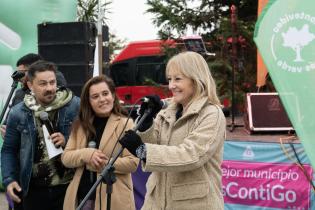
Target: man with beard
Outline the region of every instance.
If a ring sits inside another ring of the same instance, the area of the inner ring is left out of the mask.
[[[10,198],[15,202],[19,203],[23,197],[23,206],[25,210],[40,210],[45,209],[58,210],[62,210],[64,197],[68,184],[72,178],[73,173],[62,165],[59,155],[53,158],[49,158],[45,141],[43,129],[43,123],[39,116],[44,112],[48,113],[48,118],[51,123],[53,130],[50,134],[50,141],[57,147],[64,147],[69,136],[71,124],[77,115],[79,107],[79,98],[73,95],[71,91],[64,88],[57,89],[56,80],[56,66],[52,63],[45,61],[38,61],[30,66],[28,72],[28,80],[27,84],[31,92],[25,95],[23,103],[20,103],[13,107],[9,113],[6,132],[1,153],[1,167],[3,178],[3,182]]]
[[[17,71],[22,72],[26,75],[29,67],[32,64],[38,61],[43,59],[39,54],[29,53],[19,58],[16,64],[17,70]],[[23,101],[25,94],[30,93],[30,91],[28,87],[27,86],[27,80],[26,76],[25,76],[20,79],[21,87],[15,91],[14,96],[12,99],[10,106],[11,107]],[[57,87],[65,87],[68,85],[64,76],[61,72],[57,70],[56,73]],[[0,127],[0,130],[2,138],[4,138],[6,125],[7,118],[6,118]]]

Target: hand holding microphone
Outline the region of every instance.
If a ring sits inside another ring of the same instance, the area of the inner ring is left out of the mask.
[[[162,101],[158,95],[148,95],[150,96],[145,96],[142,100],[143,102],[140,107],[139,111],[139,115],[141,115],[142,116],[147,109],[151,109],[151,112],[149,116],[155,117],[156,115],[161,109],[166,108],[166,103]]]
[[[126,131],[124,136],[119,140],[120,144],[125,148],[132,154],[137,157],[137,149],[142,145],[144,145],[140,137],[136,132],[132,130],[127,130],[129,131]]]
[[[108,161],[108,157],[100,150],[96,148],[95,149],[95,150],[92,155],[92,156],[89,161],[88,164],[90,164],[95,170],[99,172],[103,170],[104,167]],[[91,175],[90,176],[91,178]]]
[[[161,109],[166,108],[167,104],[163,101],[162,101],[158,95],[148,95],[150,96],[146,96],[142,99],[143,101],[138,112],[139,117],[141,117],[144,115],[145,111],[150,111],[148,115],[142,124],[139,128],[139,131],[144,131],[148,129],[152,124],[153,123],[153,119]]]
[[[152,124],[153,123],[153,119],[161,109],[167,108],[167,104],[164,100],[163,102],[158,95],[150,95],[148,96],[147,96],[142,99],[143,103],[141,105],[139,110],[138,111],[139,118],[141,118],[144,114],[144,113],[148,111],[149,113],[145,119],[142,123],[138,128],[139,131],[144,131],[148,129]],[[143,156],[143,150],[141,149],[145,148],[145,144],[142,141],[139,135],[133,130],[130,130],[126,131],[124,136],[119,140],[120,144],[135,156],[140,158],[141,159],[145,159],[145,156]],[[139,154],[136,153],[138,152]]]
[[[44,111],[40,113],[39,116],[42,122],[45,126],[47,129],[50,136],[51,140],[55,146],[57,148],[58,148],[65,145],[65,139],[63,134],[59,132],[55,132],[55,129],[53,127],[51,122],[48,117],[48,113]]]

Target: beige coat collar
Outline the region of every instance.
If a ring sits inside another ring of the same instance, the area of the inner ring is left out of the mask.
[[[116,129],[119,124],[119,121],[121,117],[117,115],[112,113],[109,118],[106,125],[101,139],[105,139],[100,142],[100,144],[99,149],[103,150],[107,145],[110,141],[109,141],[111,137],[114,133]],[[81,127],[78,134],[78,138],[79,138],[83,139],[80,141],[80,148],[85,148],[87,144],[88,139],[86,137]]]
[[[108,120],[103,133],[102,138],[103,139],[100,144],[99,149],[102,150],[105,148],[110,141],[111,138],[114,133],[115,132],[118,125],[119,124],[120,116],[119,116],[115,114],[111,114]]]
[[[186,112],[184,113],[182,118],[186,118],[186,117],[191,115],[198,114],[202,108],[206,103],[210,103],[208,102],[208,98],[204,97],[203,97],[193,101],[189,106]],[[163,110],[158,114],[168,122],[175,121],[175,115],[177,111],[177,104],[171,100],[169,100],[169,106],[164,110]]]

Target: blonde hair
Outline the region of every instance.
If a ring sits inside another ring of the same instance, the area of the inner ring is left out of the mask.
[[[216,85],[214,80],[212,76],[208,65],[204,58],[199,54],[195,52],[187,51],[188,52],[183,52],[176,55],[170,59],[166,67],[166,75],[169,75],[169,71],[174,71],[182,73],[185,77],[189,78],[193,81],[196,94],[192,100],[199,98],[204,96],[208,98],[209,102],[216,105],[221,105],[217,95],[216,90]]]

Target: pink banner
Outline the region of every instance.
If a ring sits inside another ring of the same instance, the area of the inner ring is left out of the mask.
[[[300,168],[297,165],[284,163],[270,163],[252,162],[230,161],[227,160],[222,163],[223,187],[224,202],[228,204],[239,204],[251,206],[292,209],[310,209],[310,184]],[[311,178],[313,173],[312,168],[308,165],[304,165],[307,173]]]

